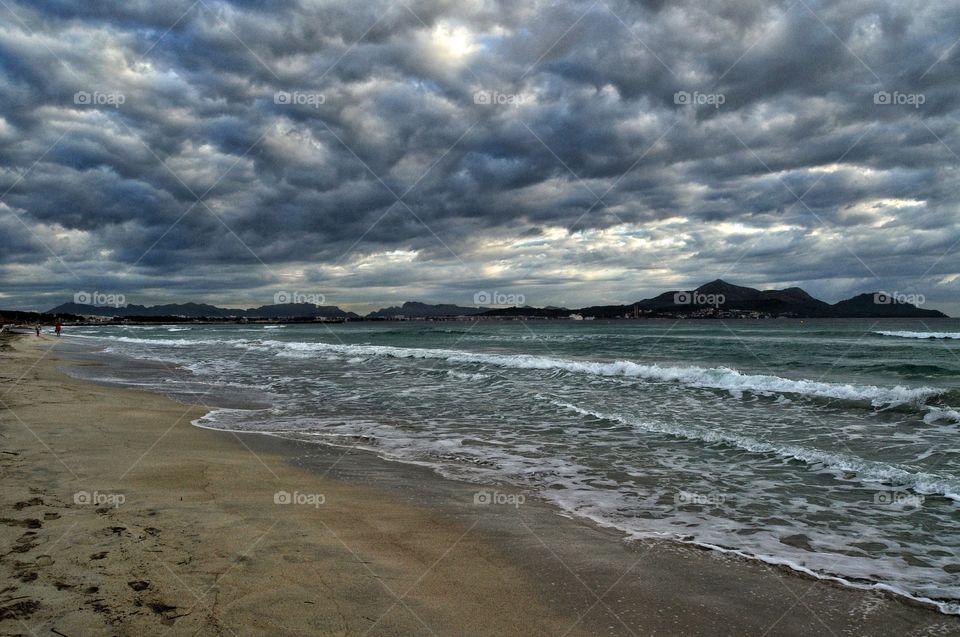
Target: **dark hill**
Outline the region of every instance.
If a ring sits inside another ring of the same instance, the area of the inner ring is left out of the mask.
[[[837,303],[832,306],[836,316],[867,318],[943,318],[947,316],[936,310],[919,308],[909,303],[898,302],[892,297],[886,294],[879,293],[865,293]]]
[[[467,316],[476,315],[486,312],[489,308],[481,307],[466,307],[449,304],[439,304],[433,305],[420,302],[407,302],[399,307],[395,306],[381,309],[368,314],[366,318],[395,318],[401,316],[408,318],[433,318]]]

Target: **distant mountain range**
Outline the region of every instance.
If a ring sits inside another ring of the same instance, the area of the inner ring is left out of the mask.
[[[670,291],[653,298],[640,301],[629,306],[614,306],[614,313],[621,310],[647,313],[651,315],[676,315],[712,313],[755,313],[764,315],[806,318],[942,318],[948,316],[937,310],[922,309],[907,301],[908,297],[881,292],[865,293],[831,305],[814,297],[799,287],[782,289],[762,290],[736,285],[717,279],[690,291]],[[599,316],[604,313],[602,308],[586,308],[583,313]]]
[[[115,317],[120,318],[147,317],[168,317],[224,319],[339,319],[350,320],[419,319],[465,317],[511,318],[516,317],[545,318],[566,318],[572,315],[585,318],[628,318],[651,317],[734,318],[767,317],[827,318],[939,318],[947,316],[936,310],[919,308],[909,301],[914,298],[887,294],[882,292],[866,293],[832,304],[816,299],[800,288],[794,287],[778,290],[761,290],[736,285],[717,279],[692,290],[669,291],[652,298],[625,305],[596,306],[574,309],[551,307],[540,308],[528,307],[491,308],[409,302],[402,305],[380,309],[363,317],[334,306],[318,306],[308,303],[267,305],[249,309],[227,309],[205,304],[189,303],[152,306],[130,305],[119,307],[104,307],[74,303],[66,303],[49,310],[48,314]]]
[[[206,304],[191,303],[158,305],[154,306],[128,305],[118,307],[108,306],[98,306],[68,302],[51,309],[48,314],[68,314],[86,316],[101,316],[125,318],[138,317],[222,318],[273,319],[316,318],[359,319],[360,315],[342,310],[334,306],[319,306],[307,303],[300,303],[265,305],[257,308],[245,309],[222,308]]]

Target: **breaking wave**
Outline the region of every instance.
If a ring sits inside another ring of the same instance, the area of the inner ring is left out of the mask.
[[[878,331],[874,333],[883,336],[917,339],[960,339],[960,332],[929,332],[907,331]]]
[[[793,445],[780,445],[755,439],[747,436],[734,435],[693,427],[650,422],[635,418],[589,410],[576,405],[552,399],[546,399],[556,406],[579,414],[622,424],[648,432],[664,434],[689,440],[721,444],[753,453],[774,455],[785,460],[795,460],[810,465],[818,465],[838,473],[854,473],[864,482],[888,484],[896,487],[907,488],[923,495],[938,494],[960,502],[960,481],[929,473],[913,472],[891,464],[866,460],[854,456]]]
[[[902,386],[886,387],[825,382],[802,379],[790,379],[772,375],[746,374],[734,369],[723,367],[708,368],[693,366],[664,366],[623,361],[603,362],[565,359],[523,354],[512,355],[490,354],[453,350],[383,346],[271,341],[263,341],[263,345],[280,350],[280,355],[296,357],[308,357],[314,353],[331,352],[356,356],[376,356],[398,358],[439,359],[455,363],[481,364],[523,369],[557,370],[603,376],[622,376],[654,381],[675,382],[689,386],[725,390],[734,393],[787,393],[854,401],[868,401],[875,407],[898,405],[908,403],[922,404],[927,400],[945,392],[941,389],[927,387],[911,388]]]

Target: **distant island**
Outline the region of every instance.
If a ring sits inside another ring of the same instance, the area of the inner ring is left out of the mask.
[[[518,306],[497,308],[411,302],[378,310],[363,316],[336,307],[301,303],[272,304],[248,309],[222,308],[208,304],[186,303],[149,306],[128,304],[119,307],[90,305],[71,302],[59,305],[42,314],[0,310],[0,322],[48,321],[58,318],[74,321],[159,322],[196,321],[287,322],[342,322],[346,321],[487,319],[491,320],[552,319],[590,320],[597,319],[687,318],[747,319],[780,318],[946,318],[947,314],[931,309],[922,309],[909,301],[913,298],[881,291],[861,294],[834,304],[818,300],[800,288],[762,290],[736,285],[717,279],[692,290],[675,290],[629,304],[575,308]]]

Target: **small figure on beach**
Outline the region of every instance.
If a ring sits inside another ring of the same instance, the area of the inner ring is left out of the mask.
[[[36,332],[36,336],[39,337],[41,332],[41,329],[39,323],[37,323],[35,328]]]
[[[60,337],[61,335],[62,326],[59,320],[58,320],[55,325],[55,332],[57,337]]]

